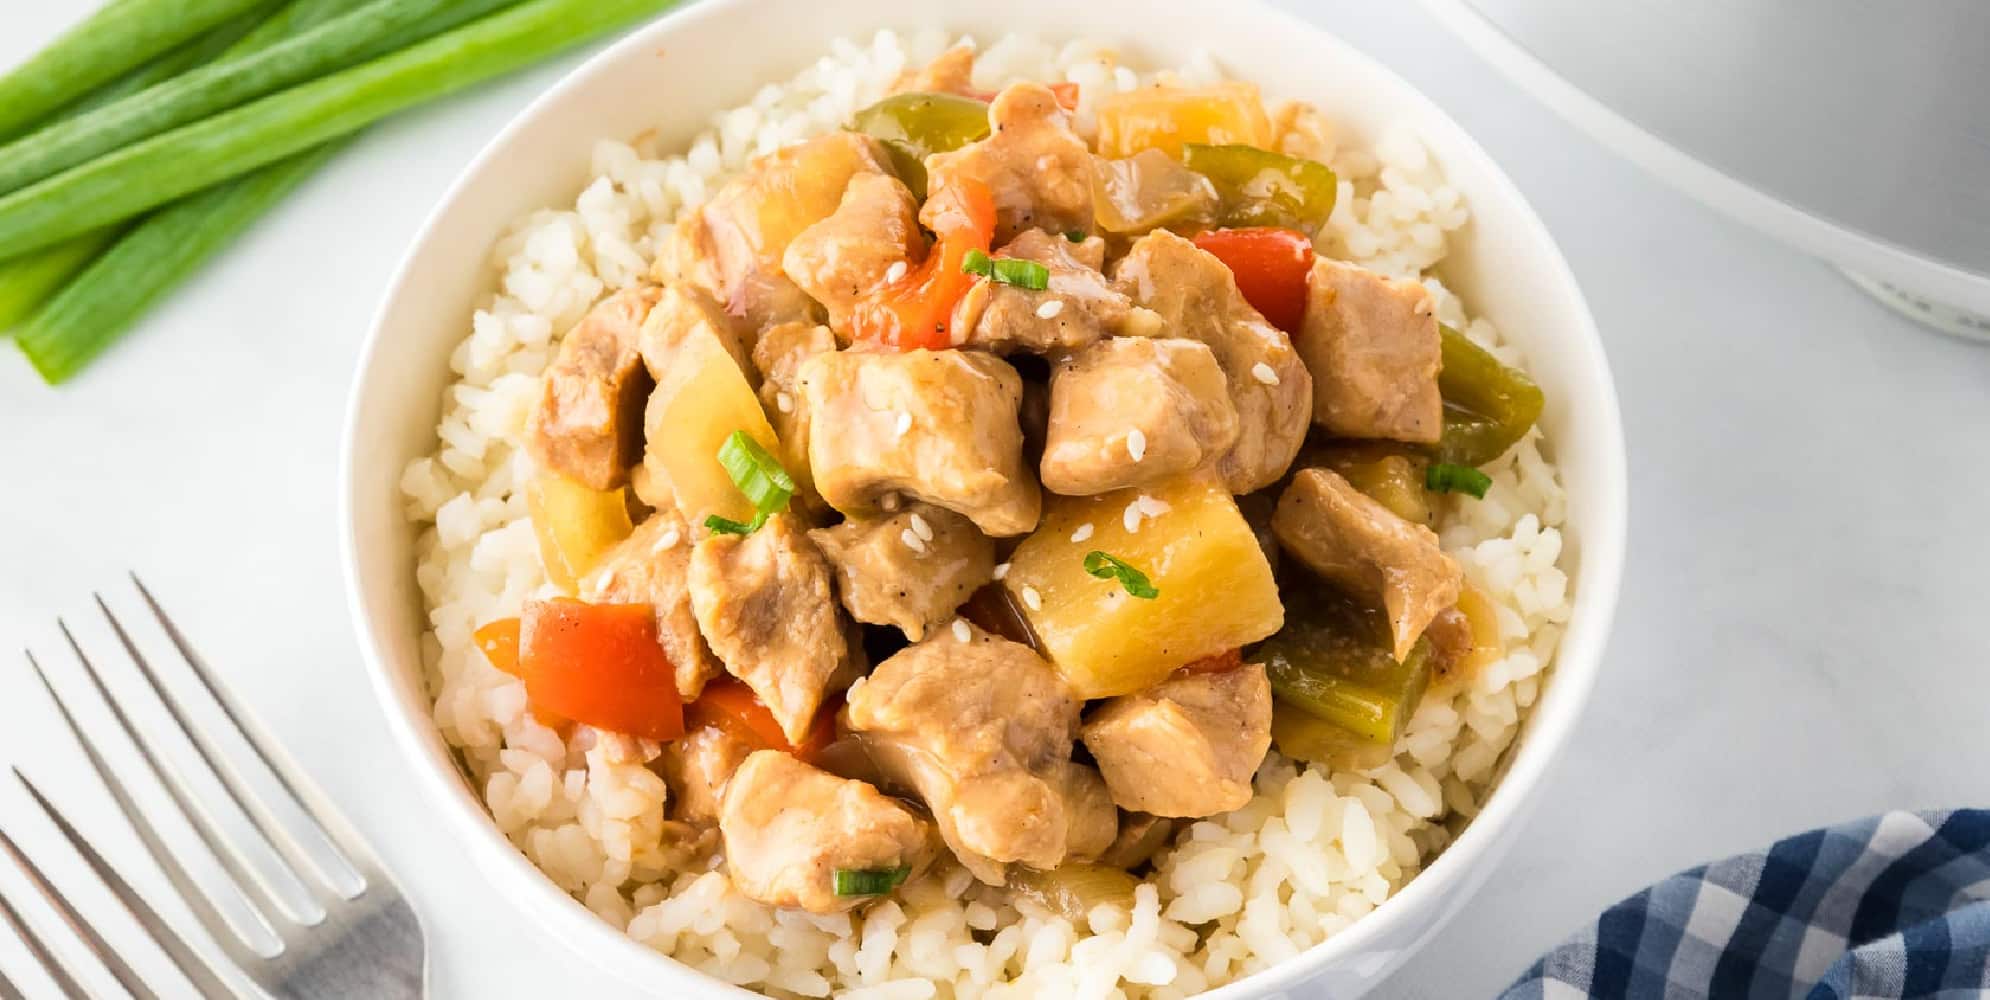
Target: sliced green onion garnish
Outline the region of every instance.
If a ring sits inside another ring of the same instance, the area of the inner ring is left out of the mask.
[[[758,514],[751,522],[739,522],[717,515],[709,515],[704,522],[705,526],[715,534],[730,534],[749,535],[764,525],[768,515]]]
[[[836,869],[833,873],[835,895],[843,897],[884,895],[903,883],[910,875],[910,866],[886,869]]]
[[[992,278],[997,282],[1029,290],[1046,290],[1048,283],[1049,273],[1047,267],[1034,261],[1009,258],[997,258],[992,263]]]
[[[1445,463],[1434,463],[1428,467],[1425,479],[1426,488],[1436,492],[1451,492],[1468,494],[1476,498],[1483,498],[1491,485],[1491,477],[1471,466]]]
[[[1101,579],[1116,579],[1129,596],[1142,599],[1152,599],[1158,597],[1158,590],[1144,573],[1118,558],[1099,550],[1093,550],[1084,557],[1083,568],[1088,574]]]
[[[963,273],[987,277],[993,274],[993,261],[988,255],[978,250],[970,249],[964,258],[961,267]]]
[[[756,441],[742,431],[734,431],[725,440],[717,454],[718,461],[725,468],[735,485],[753,504],[759,515],[755,527],[769,516],[785,509],[795,490],[795,483],[779,462]]]
[[[1069,242],[1076,243],[1083,243],[1087,237],[1083,231],[1074,229],[1065,231],[1063,235]]]

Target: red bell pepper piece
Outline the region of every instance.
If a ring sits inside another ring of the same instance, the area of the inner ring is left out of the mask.
[[[659,741],[672,740],[684,732],[683,704],[676,688],[673,666],[659,642],[654,609],[648,604],[590,604],[565,597],[527,604],[521,625],[518,664],[530,702],[560,716],[604,730]]]
[[[930,221],[937,239],[923,263],[898,280],[856,304],[850,320],[854,338],[874,341],[905,350],[954,347],[950,328],[954,307],[978,278],[961,270],[969,251],[989,252],[995,225],[994,197],[985,184],[962,178],[934,193],[929,204],[935,207]]]
[[[779,724],[748,686],[737,679],[727,677],[712,681],[686,710],[687,728],[713,727],[757,749],[773,749],[789,753],[803,761],[812,763],[835,738],[834,720],[836,709],[834,704],[824,706],[818,713],[808,733],[800,744],[790,744]]]
[[[1315,256],[1311,240],[1297,230],[1269,227],[1208,230],[1193,237],[1194,244],[1217,257],[1229,267],[1244,298],[1272,324],[1289,333],[1297,333],[1303,321],[1308,292],[1307,277]]]

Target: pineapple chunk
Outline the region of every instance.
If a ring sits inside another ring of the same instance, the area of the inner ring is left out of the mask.
[[[741,492],[717,458],[721,445],[734,430],[744,432],[774,455],[785,454],[747,377],[729,349],[709,327],[691,324],[680,331],[645,412],[645,470],[660,482],[667,484],[685,521],[696,529],[712,514],[739,522],[751,521],[757,510]]]
[[[1283,611],[1272,571],[1253,532],[1221,483],[1181,478],[1152,487],[1126,489],[1094,497],[1048,497],[1041,525],[1015,550],[1005,584],[1048,657],[1083,698],[1101,698],[1143,690],[1190,661],[1233,650],[1271,635],[1283,625]],[[1084,567],[1086,553],[1102,551],[1141,571],[1159,594],[1150,600],[1129,596],[1117,580],[1093,577]],[[1127,530],[1127,508],[1143,497],[1168,505],[1165,512],[1139,520],[1137,530]]]
[[[1239,144],[1269,149],[1274,135],[1256,85],[1227,80],[1204,88],[1148,87],[1104,97],[1097,110],[1099,155],[1109,158],[1123,158],[1153,147],[1178,158],[1184,143]]]
[[[624,489],[598,491],[549,471],[534,478],[525,487],[526,504],[548,578],[566,594],[574,595],[577,581],[595,566],[607,550],[634,532]]]

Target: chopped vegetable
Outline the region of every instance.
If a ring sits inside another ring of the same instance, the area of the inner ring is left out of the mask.
[[[266,31],[265,25],[281,16],[259,8],[224,23],[72,102],[50,117],[47,121],[63,121],[109,104],[221,58],[253,33]]]
[[[1082,243],[1087,239],[1087,235],[1081,230],[1066,230],[1063,234],[1067,241],[1073,243]]]
[[[978,250],[970,250],[962,262],[963,273],[992,278],[995,282],[1031,290],[1043,290],[1047,288],[1049,273],[1047,267],[1035,261],[1012,258],[992,258]]]
[[[892,95],[855,113],[851,125],[858,131],[882,140],[890,153],[895,172],[922,200],[926,193],[925,157],[938,153],[949,152],[987,136],[990,132],[987,102],[948,93],[915,92]]]
[[[1228,81],[1201,88],[1145,87],[1104,97],[1097,108],[1098,154],[1108,158],[1127,157],[1151,147],[1174,157],[1186,143],[1240,144],[1263,147],[1273,142],[1272,126],[1260,100],[1258,88],[1250,83]]]
[[[1084,556],[1083,565],[1086,572],[1099,579],[1115,579],[1131,597],[1152,600],[1160,594],[1145,574],[1123,561],[1103,551],[1093,550]]]
[[[1215,145],[1193,143],[1183,146],[1183,162],[1191,169],[1211,179],[1222,201],[1218,216],[1223,225],[1237,227],[1282,227],[1317,234],[1325,225],[1336,201],[1338,182],[1332,171],[1318,162],[1286,156],[1250,145]]]
[[[1520,440],[1536,422],[1545,404],[1542,392],[1525,373],[1508,366],[1448,325],[1440,326],[1442,352],[1439,385],[1445,404],[1445,425],[1436,453],[1439,462],[1476,467],[1495,460]]]
[[[1254,658],[1265,664],[1274,694],[1281,701],[1340,727],[1368,743],[1392,747],[1415,709],[1429,680],[1430,642],[1420,639],[1400,664],[1392,656],[1387,621],[1379,611],[1362,606],[1329,586],[1308,577],[1284,589],[1287,615],[1284,627],[1255,651]]]
[[[34,185],[0,197],[0,244],[18,255],[122,219],[311,148],[392,113],[524,65],[555,51],[666,6],[669,0],[528,0],[518,5],[411,46],[115,151]],[[121,15],[127,7],[195,6],[192,0],[135,0],[106,9]],[[121,16],[115,31],[130,34]],[[14,108],[10,100],[0,96],[0,107]]]
[[[598,491],[555,473],[544,472],[527,483],[523,494],[548,578],[564,593],[574,594],[578,581],[590,571],[610,548],[628,537],[634,530],[624,489]]]
[[[16,334],[16,342],[45,382],[56,385],[73,376],[130,328],[149,307],[190,275],[345,144],[336,140],[169,205],[128,232],[58,292]]]
[[[1217,191],[1208,179],[1184,166],[1179,160],[1157,149],[1146,149],[1124,159],[1098,160],[1092,175],[1094,219],[1105,232],[1133,236],[1140,235],[1159,227],[1195,228],[1214,219],[1218,203]]]
[[[256,51],[221,58],[125,98],[50,125],[0,148],[0,191],[9,191],[164,131],[356,63],[501,7],[512,0],[376,0],[353,8],[344,15]]]
[[[520,644],[521,622],[518,617],[493,620],[473,632],[473,641],[493,667],[507,674],[523,679],[520,663]],[[570,721],[537,705],[531,705],[530,709],[536,721],[550,728],[559,728]]]
[[[1361,443],[1337,442],[1325,447],[1310,450],[1301,457],[1301,466],[1323,466],[1337,472],[1359,491],[1409,522],[1428,525],[1432,522],[1433,514],[1425,482],[1429,460],[1411,446],[1367,442]]]
[[[1027,619],[1019,608],[1010,592],[999,583],[989,583],[978,589],[960,609],[960,615],[984,631],[1012,641],[1039,648],[1039,644],[1032,633]]]
[[[850,316],[854,337],[909,350],[922,348],[939,349],[953,346],[950,326],[954,307],[975,281],[963,268],[972,252],[986,257],[995,227],[994,196],[984,184],[964,179],[943,189],[927,205],[937,239],[924,262],[896,282],[858,303]]]
[[[1431,464],[1426,473],[1425,486],[1433,492],[1454,492],[1463,493],[1482,499],[1491,485],[1491,477],[1473,467],[1439,462]]]
[[[759,508],[741,490],[717,456],[731,436],[739,433],[754,440],[767,455],[779,452],[780,442],[744,371],[719,335],[704,325],[692,325],[682,332],[670,362],[652,393],[644,414],[646,436],[645,467],[668,484],[686,524],[712,526],[711,516],[745,527],[760,515]]]
[[[1244,298],[1272,324],[1289,333],[1296,333],[1302,324],[1309,293],[1308,276],[1315,256],[1311,239],[1297,230],[1272,227],[1207,230],[1192,237],[1196,246],[1217,257],[1230,269]]]
[[[684,732],[683,708],[671,664],[659,642],[654,608],[646,604],[591,604],[567,598],[527,603],[521,627],[520,666],[529,701],[561,716],[603,730],[659,741],[672,740]]]
[[[38,52],[0,77],[0,138],[16,135],[74,100],[190,40],[265,5],[268,0],[123,0],[104,5]],[[12,245],[11,241],[0,238],[0,245]]]
[[[1272,741],[1281,754],[1291,758],[1325,766],[1333,770],[1365,771],[1383,766],[1394,758],[1393,745],[1371,741],[1341,726],[1281,700],[1274,700],[1271,728]]]
[[[1503,654],[1504,649],[1497,609],[1488,596],[1467,582],[1462,586],[1455,606],[1440,613],[1426,629],[1425,636],[1432,645],[1430,694],[1457,690]]]
[[[790,744],[778,722],[745,683],[730,677],[722,677],[708,684],[698,698],[686,708],[686,730],[708,726],[716,728],[756,749],[780,750],[810,764],[835,740],[835,706],[827,706],[821,710],[805,739],[799,744]]]
[[[756,514],[752,520],[745,522],[734,521],[718,515],[708,515],[703,524],[715,534],[749,535],[763,527],[767,519],[764,515]]]
[[[1039,527],[1014,552],[1003,585],[1020,608],[1045,655],[1083,698],[1101,698],[1141,690],[1161,681],[1184,664],[1257,641],[1277,631],[1283,619],[1276,583],[1256,536],[1221,483],[1186,478],[1090,497],[1047,496]],[[1120,587],[1100,586],[1084,565],[1084,555],[1094,548],[1115,553],[1120,560],[1143,569],[1158,596],[1143,600],[1130,599]],[[1143,496],[1166,505],[1166,512],[1128,531],[1122,512]],[[1093,524],[1094,534],[1077,543],[1071,537],[1081,524]]]
[[[1036,870],[1020,865],[1009,866],[1008,887],[1014,892],[1075,923],[1086,922],[1092,910],[1101,905],[1116,906],[1131,910],[1139,880],[1123,870],[1103,865],[1078,862],[1069,862],[1049,870]]]
[[[836,869],[833,873],[835,895],[842,897],[863,896],[880,896],[890,892],[901,884],[909,877],[911,869],[908,865],[889,869]]]
[[[756,507],[757,519],[763,523],[765,518],[786,509],[796,489],[795,483],[777,459],[745,432],[735,430],[729,435],[718,451],[717,458],[741,493]]]

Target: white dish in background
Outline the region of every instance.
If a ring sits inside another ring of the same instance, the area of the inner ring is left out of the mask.
[[[1235,75],[1259,83],[1270,97],[1309,99],[1340,126],[1371,141],[1387,126],[1416,132],[1473,212],[1437,273],[1524,352],[1549,401],[1542,422],[1569,493],[1568,538],[1575,602],[1549,684],[1532,712],[1496,794],[1456,842],[1397,894],[1346,931],[1288,962],[1206,994],[1214,999],[1265,995],[1314,979],[1337,996],[1370,987],[1439,928],[1486,878],[1516,833],[1531,794],[1578,719],[1600,661],[1622,574],[1626,489],[1622,432],[1608,366],[1586,305],[1552,239],[1505,175],[1465,133],[1401,79],[1318,29],[1257,4],[1227,4],[1219,19],[1199,0],[1101,0],[1083,5],[1041,0],[913,12],[887,0],[845,0],[798,6],[766,0],[710,0],[646,26],[583,65],[525,110],[484,150],[446,194],[404,259],[368,334],[349,407],[342,466],[342,543],[351,609],[390,728],[432,796],[440,834],[463,846],[500,890],[586,960],[648,996],[743,995],[634,942],[559,889],[505,840],[432,723],[421,666],[422,602],[414,580],[414,537],[397,483],[409,461],[432,452],[448,357],[492,283],[488,252],[511,219],[537,207],[569,203],[586,182],[592,141],[656,131],[666,145],[688,141],[714,111],[747,100],[762,83],[788,78],[839,36],[865,37],[878,28],[943,27],[989,38],[1012,32],[1112,40],[1147,63],[1178,66],[1204,50]]]

